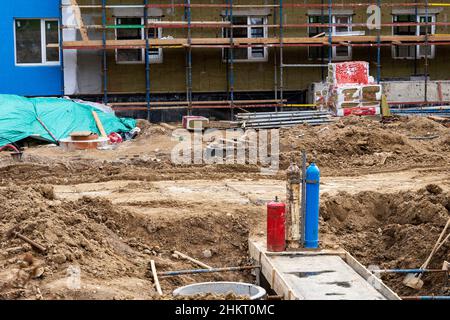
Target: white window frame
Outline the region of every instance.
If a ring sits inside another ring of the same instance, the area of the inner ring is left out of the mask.
[[[116,64],[145,64],[145,53],[146,49],[141,49],[142,51],[141,57],[142,57],[140,61],[118,61],[118,50],[128,50],[126,49],[115,49],[115,58]],[[163,49],[158,47],[158,56],[149,55],[149,63],[153,64],[162,63],[163,61]],[[147,19],[148,23],[161,21],[160,17],[150,17]],[[117,26],[118,19],[135,18],[139,18],[134,16],[121,16],[119,17],[115,17],[115,22]],[[141,39],[145,41],[145,32],[148,30],[142,27],[141,32]],[[158,39],[162,38],[162,27],[158,27],[158,34]],[[117,27],[115,30],[115,38],[117,41]],[[142,26],[144,23],[144,18],[140,18]]]
[[[60,27],[59,19],[43,18],[15,18],[13,21],[14,46],[14,56],[15,66],[23,67],[44,66],[59,66],[61,63],[61,57],[60,42],[61,42],[59,29]],[[17,49],[16,28],[16,24],[17,20],[40,20],[41,36],[41,63],[17,63]],[[47,56],[46,35],[46,22],[54,22],[58,22],[58,61],[47,61]]]
[[[431,23],[433,23],[434,24],[428,26],[431,35],[435,34],[436,30],[436,26],[434,23],[436,22],[436,18],[437,18],[436,14],[429,14],[428,17],[432,17],[431,18]],[[434,59],[435,57],[435,50],[436,46],[435,45],[431,45],[429,44],[431,51],[430,55],[427,57],[430,59]],[[420,49],[421,45],[417,45],[416,47],[417,53],[417,58],[424,58],[427,56],[425,55],[421,55],[420,53]],[[418,14],[418,22],[420,22],[420,18],[425,18],[425,20],[427,16],[424,14],[420,14],[419,16]],[[420,26],[417,26],[416,31],[416,35],[420,35]]]
[[[396,56],[396,49],[394,45],[392,48],[392,58],[394,59],[405,60],[412,60],[416,58],[417,56],[417,59],[425,58],[425,55],[421,55],[420,53],[420,49],[421,45],[416,45],[416,57],[402,57]],[[431,52],[431,53],[428,57],[428,59],[434,59],[435,57],[436,46],[430,44]],[[436,24],[429,25],[429,31],[432,31],[428,34],[435,34],[436,30],[436,26]],[[428,17],[431,17],[431,23],[436,23],[437,19],[437,14],[429,14]],[[426,18],[426,14],[418,14],[417,16],[416,23],[420,23],[420,19],[423,18],[427,19]],[[422,26],[416,25],[415,28],[416,28],[415,35],[418,36],[420,35],[420,27]],[[395,20],[395,16],[403,15],[401,14],[396,14],[392,16],[392,21],[394,24]],[[395,29],[395,25],[392,28],[392,35],[396,35],[394,33]],[[412,15],[414,14],[402,14],[404,15]]]
[[[338,36],[342,33],[341,32],[337,32],[337,26],[335,26],[336,22],[336,17],[348,17],[349,19],[349,24],[347,32],[352,32],[353,30],[352,26],[353,20],[353,14],[339,14],[337,13],[332,15],[332,36]],[[333,45],[332,50],[332,60],[335,61],[344,61],[351,60],[353,51],[351,46],[347,46],[347,50],[348,52],[347,56],[337,56],[337,47]],[[307,16],[308,22],[309,24],[309,17],[312,16],[321,16],[317,14],[311,14]],[[307,30],[308,36],[310,33],[310,29],[309,25]],[[325,30],[326,34],[328,31],[328,27],[324,26]],[[308,59],[311,60],[315,60],[311,58],[310,58]],[[308,52],[308,56],[309,58],[309,53]]]
[[[251,18],[262,18],[264,27],[263,28],[263,37],[260,39],[268,38],[268,29],[267,25],[268,21],[268,16],[240,15],[234,15],[237,17],[247,17],[247,38],[253,38],[251,32],[252,27],[251,22]],[[247,47],[247,59],[233,59],[233,62],[268,62],[268,50],[267,46],[261,47],[264,49],[263,58],[256,57],[252,57],[252,46]],[[228,57],[225,57],[226,50],[222,48],[222,58],[223,62],[228,62]],[[222,34],[224,34],[224,30],[222,30]],[[225,22],[225,17],[224,20]]]
[[[351,46],[347,46],[347,56],[337,56],[337,48],[339,47],[333,46],[333,55],[332,59],[335,61],[342,61],[351,60],[352,58],[352,48]],[[353,19],[353,15],[337,14],[333,15],[332,16],[332,23],[335,24],[337,23],[336,20],[337,17],[347,17],[349,21],[348,22],[349,25],[347,26],[348,30],[345,32],[351,32],[353,31],[352,27]],[[342,33],[336,31],[337,27],[338,26],[333,26],[332,29],[332,35],[334,36],[338,36]]]

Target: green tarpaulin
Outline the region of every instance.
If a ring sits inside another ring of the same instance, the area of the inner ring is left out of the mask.
[[[19,141],[31,136],[38,137],[50,141],[54,141],[49,133],[39,121],[39,119],[58,140],[69,137],[72,132],[83,131],[89,131],[100,134],[91,111],[96,111],[104,127],[107,134],[114,132],[127,132],[136,127],[136,120],[129,118],[118,118],[112,113],[106,113],[90,105],[78,103],[68,99],[56,98],[28,98],[12,95],[0,95],[0,146]]]

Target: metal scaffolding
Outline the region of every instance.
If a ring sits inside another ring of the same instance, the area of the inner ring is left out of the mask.
[[[309,67],[316,67],[321,69],[323,81],[326,68],[323,48],[328,48],[328,63],[333,62],[333,49],[340,46],[355,47],[376,47],[376,81],[381,82],[381,48],[388,46],[411,46],[450,45],[450,34],[436,35],[429,32],[430,26],[450,26],[450,22],[429,21],[429,7],[450,7],[450,3],[431,3],[427,0],[420,3],[416,0],[412,3],[384,3],[380,0],[375,0],[371,3],[335,3],[331,0],[323,1],[319,4],[299,3],[285,3],[281,0],[274,0],[273,4],[248,5],[234,4],[232,0],[227,0],[221,4],[195,4],[188,0],[183,3],[157,4],[144,0],[144,4],[130,5],[109,5],[106,0],[101,0],[101,5],[77,5],[77,9],[101,9],[102,17],[102,25],[81,25],[69,26],[61,24],[62,28],[78,29],[84,31],[93,29],[102,31],[102,41],[86,39],[87,31],[81,41],[64,41],[61,50],[69,49],[88,50],[102,50],[103,78],[103,101],[108,104],[108,74],[107,51],[113,49],[133,49],[142,48],[145,52],[145,102],[120,103],[121,107],[136,110],[146,110],[149,120],[152,110],[184,108],[189,116],[193,109],[220,108],[230,108],[230,117],[234,117],[234,109],[269,107],[278,111],[287,106],[284,94],[285,88],[284,69],[288,67],[302,68]],[[275,51],[274,100],[249,100],[244,102],[235,99],[235,48],[254,48],[252,47],[278,48],[278,58]],[[186,101],[168,102],[157,102],[151,100],[151,63],[149,54],[152,48],[166,48],[169,47],[184,48],[186,53]],[[221,48],[225,50],[227,89],[228,101],[193,101],[192,50],[196,48]],[[365,27],[366,23],[333,23],[333,8],[360,8],[375,5],[387,7],[415,8],[416,22],[403,22],[381,23],[375,36],[336,36],[332,30],[337,27]],[[249,27],[235,24],[233,10],[237,8],[267,8],[273,11],[273,23],[260,26],[278,32],[277,37],[247,38],[234,38],[234,29]],[[321,63],[309,64],[284,64],[284,51],[285,47],[321,47]],[[107,10],[115,8],[131,8],[143,10],[144,23],[140,25],[107,25]],[[311,8],[320,9],[321,13],[320,23],[284,23],[284,8]],[[149,21],[149,8],[182,8],[184,12],[184,21]],[[192,21],[192,12],[193,8],[225,8],[225,17],[223,21]],[[120,28],[143,29],[145,35],[144,40],[107,40],[107,30]],[[150,39],[147,31],[151,28],[186,28],[187,37],[175,39]],[[412,36],[382,35],[381,27],[425,26],[425,34]],[[321,37],[285,37],[284,28],[306,28],[316,27],[324,30],[328,29],[328,34]],[[222,38],[192,38],[192,28],[216,28],[224,30]],[[428,54],[425,54],[424,64],[425,74],[425,105],[429,105],[428,96],[428,81],[429,63]],[[418,8],[425,8],[425,23],[418,22]],[[415,50],[415,70],[417,70],[417,50]],[[323,21],[327,10],[328,22]],[[276,17],[278,11],[278,24]]]

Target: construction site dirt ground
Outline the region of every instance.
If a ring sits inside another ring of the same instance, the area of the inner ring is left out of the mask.
[[[419,268],[426,259],[449,217],[450,205],[450,128],[426,118],[401,119],[388,123],[362,118],[349,118],[330,125],[316,127],[300,126],[280,131],[280,171],[274,175],[261,175],[258,165],[173,165],[170,160],[171,150],[177,143],[168,127],[141,122],[142,133],[136,140],[123,143],[116,150],[66,152],[54,146],[34,146],[26,149],[22,162],[15,162],[8,153],[0,153],[0,299],[158,299],[149,272],[149,261],[155,260],[158,271],[198,268],[172,252],[178,250],[214,267],[251,265],[248,255],[248,238],[264,240],[266,225],[266,203],[277,196],[283,199],[286,192],[285,171],[292,157],[299,159],[301,150],[308,151],[308,161],[315,161],[322,171],[320,236],[322,248],[344,248],[366,266],[375,265],[381,268]],[[255,278],[250,271],[243,272],[182,276],[160,279],[165,299],[169,299],[172,289],[195,282],[227,280],[253,282]],[[425,285],[420,291],[407,288],[402,283],[403,276],[389,275],[381,278],[400,295],[449,294],[448,285],[441,275],[424,276]],[[31,246],[12,236],[11,230],[16,230],[45,246],[48,251],[44,254],[34,251]],[[443,262],[450,259],[450,241],[433,258],[430,268],[441,268]]]

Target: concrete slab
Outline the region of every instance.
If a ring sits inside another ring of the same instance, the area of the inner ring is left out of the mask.
[[[263,244],[250,241],[249,248],[251,257],[260,264],[262,274],[276,293],[282,296],[287,300],[401,300],[398,296],[379,279],[371,273],[347,252],[343,250],[331,250],[303,251],[276,253],[268,252]]]
[[[299,293],[305,300],[386,300],[386,298],[371,285],[345,262],[341,257],[334,255],[324,255],[320,256],[276,256],[272,257],[274,267],[284,274],[285,278],[290,284],[294,291]]]

